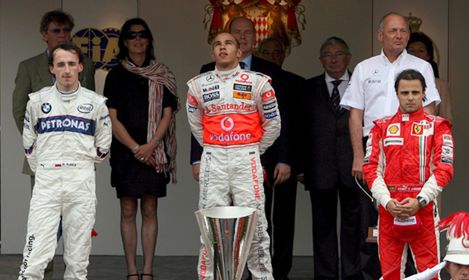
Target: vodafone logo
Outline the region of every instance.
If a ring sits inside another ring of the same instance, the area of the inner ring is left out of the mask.
[[[275,94],[273,90],[269,90],[269,91],[263,93],[262,96],[262,100],[263,102],[267,102],[274,99],[275,95]]]
[[[188,93],[187,97],[188,99],[188,103],[193,106],[198,106],[198,103],[196,98],[195,97]]]
[[[232,118],[230,117],[226,117],[222,119],[220,123],[221,127],[224,131],[231,131],[234,127],[234,122]]]
[[[247,74],[242,74],[241,73],[240,78],[242,81],[247,81],[249,77]]]

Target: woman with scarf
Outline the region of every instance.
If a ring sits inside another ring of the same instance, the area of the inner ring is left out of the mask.
[[[176,137],[175,116],[178,106],[175,77],[168,67],[155,61],[152,33],[145,21],[139,18],[135,18],[126,21],[122,27],[118,45],[120,50],[117,56],[120,62],[118,66],[111,70],[107,76],[103,93],[108,99],[107,103],[113,126],[113,140],[111,150],[111,185],[116,188],[117,196],[120,200],[121,216],[121,233],[127,265],[128,280],[140,279],[145,280],[153,279],[152,269],[158,229],[157,216],[157,198],[166,196],[166,186],[170,179],[175,182]],[[139,275],[136,261],[137,233],[136,217],[139,201],[142,217],[141,236],[144,260],[142,274]]]

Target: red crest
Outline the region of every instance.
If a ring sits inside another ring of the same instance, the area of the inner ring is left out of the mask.
[[[210,21],[208,40],[209,44],[218,33],[226,31],[232,19],[241,16],[248,18],[254,23],[256,35],[256,45],[266,38],[274,37],[284,43],[288,50],[292,47],[301,45],[301,36],[299,31],[298,22],[300,22],[303,30],[305,25],[304,12],[304,7],[300,4],[301,0],[208,0],[211,4],[207,4],[205,8],[206,12],[204,21],[205,29]]]

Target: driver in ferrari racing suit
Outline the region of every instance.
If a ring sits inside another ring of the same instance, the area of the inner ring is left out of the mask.
[[[95,162],[101,162],[107,154],[111,143],[112,131],[105,98],[80,86],[77,76],[82,69],[82,55],[79,48],[70,44],[56,46],[51,52],[50,69],[56,78],[56,83],[37,92],[30,94],[24,121],[23,140],[26,155],[31,168],[35,173],[36,178],[30,205],[27,230],[26,243],[23,254],[23,258],[18,279],[43,279],[44,270],[54,255],[57,244],[57,231],[61,215],[62,216],[65,270],[64,279],[86,279],[91,247],[91,234],[95,221],[96,200],[95,189]]]
[[[212,55],[216,64],[216,70],[199,75],[188,82],[187,113],[192,132],[204,149],[201,161],[200,180],[199,209],[233,205],[249,207],[257,209],[258,220],[247,263],[253,279],[273,280],[269,249],[270,241],[267,231],[267,224],[264,208],[263,172],[259,156],[273,143],[280,133],[280,117],[274,91],[271,86],[269,77],[260,73],[242,70],[239,66],[240,51],[238,42],[230,33],[221,33],[212,41]],[[207,257],[206,247],[202,246],[200,254],[198,267],[199,279],[214,279],[213,266]]]
[[[399,102],[399,111],[393,116],[375,121],[375,125],[369,135],[366,147],[366,154],[363,167],[364,175],[374,197],[379,204],[379,216],[378,247],[382,273],[384,280],[394,280],[403,278],[404,265],[406,258],[407,246],[410,246],[416,265],[416,269],[420,272],[432,267],[439,263],[439,233],[436,228],[439,218],[436,203],[437,196],[453,177],[453,140],[450,123],[445,119],[425,113],[422,107],[422,101],[425,97],[425,78],[416,70],[405,70],[396,77],[395,88]],[[438,275],[431,279],[438,279]]]

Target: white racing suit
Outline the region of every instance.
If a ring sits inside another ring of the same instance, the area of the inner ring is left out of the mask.
[[[187,103],[188,118],[193,135],[202,145],[204,149],[202,156],[200,168],[200,180],[199,209],[203,209],[221,206],[243,206],[257,209],[258,219],[256,228],[247,263],[253,279],[273,280],[270,254],[269,249],[270,241],[267,231],[267,224],[264,208],[265,200],[263,186],[263,173],[260,156],[275,140],[280,135],[280,116],[274,91],[270,85],[270,78],[260,73],[242,70],[238,67],[228,72],[211,71],[200,75],[187,82],[189,89]],[[213,266],[207,256],[206,249],[203,245],[200,252],[198,268],[199,279],[214,279]]]
[[[18,279],[43,279],[45,268],[54,255],[57,244],[57,232],[61,215],[63,229],[65,273],[63,279],[86,279],[91,247],[91,232],[95,222],[96,201],[95,188],[95,168],[94,163],[102,161],[107,155],[112,140],[112,128],[104,97],[80,86],[75,92],[68,94],[61,94],[54,85],[43,89],[38,92],[30,94],[24,121],[23,140],[26,155],[31,168],[35,173],[35,183],[31,200],[28,220],[26,242],[23,254],[23,258]]]

